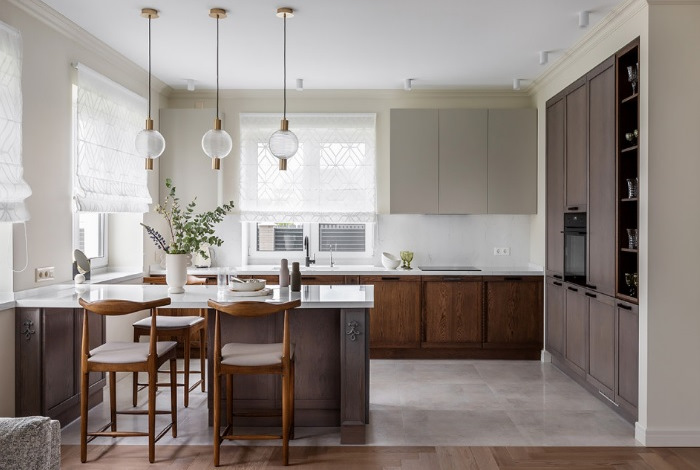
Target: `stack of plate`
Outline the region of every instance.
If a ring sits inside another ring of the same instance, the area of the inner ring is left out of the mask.
[[[272,290],[265,287],[266,283],[265,279],[240,279],[242,280],[233,281],[228,285],[234,296],[245,297],[265,296],[270,294]]]

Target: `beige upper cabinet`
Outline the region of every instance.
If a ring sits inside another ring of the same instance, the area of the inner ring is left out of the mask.
[[[487,212],[487,135],[488,109],[440,109],[439,114],[439,184],[438,213],[443,214],[482,214]]]
[[[391,154],[390,177],[390,211],[394,214],[438,214],[438,109],[392,109],[390,113],[390,142]]]
[[[391,113],[390,212],[396,214],[531,214],[536,212],[537,189],[536,110],[532,109],[392,109]]]
[[[489,109],[488,117],[488,214],[534,214],[537,210],[537,109],[523,108],[521,109]]]

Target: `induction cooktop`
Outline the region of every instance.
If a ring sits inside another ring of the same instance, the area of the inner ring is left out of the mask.
[[[418,266],[419,269],[423,271],[480,271],[482,270],[472,266]]]

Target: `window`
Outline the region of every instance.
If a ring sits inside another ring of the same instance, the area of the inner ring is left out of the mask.
[[[349,258],[371,257],[373,253],[373,228],[376,215],[376,152],[375,114],[303,114],[289,115],[290,126],[299,139],[299,150],[288,162],[288,171],[278,171],[278,160],[269,152],[268,138],[279,127],[279,116],[274,114],[241,114],[241,194],[240,199],[241,221],[250,222],[247,235],[242,238],[251,258],[277,258],[286,253],[304,251],[302,240],[308,236],[310,253],[334,251]]]
[[[108,258],[107,215],[99,213],[80,213],[74,213],[73,222],[73,247],[82,251],[91,261],[91,268],[105,267],[108,263]]]

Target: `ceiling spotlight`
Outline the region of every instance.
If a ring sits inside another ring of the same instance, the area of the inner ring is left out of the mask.
[[[187,89],[189,91],[194,91],[195,89],[195,81],[192,79],[186,79]]]
[[[298,91],[302,91],[304,90],[303,79],[301,78],[297,78],[296,81],[296,90]]]
[[[405,79],[404,84],[404,90],[407,91],[411,91],[412,89],[412,85],[413,79],[407,78],[409,79]]]
[[[521,89],[521,79],[517,78],[514,78],[513,81],[513,90],[515,90],[517,91]]]
[[[580,11],[578,14],[578,24],[579,28],[586,28],[589,24],[589,11]]]
[[[539,52],[539,64],[542,65],[547,64],[548,60],[548,56],[549,52],[544,50]]]

